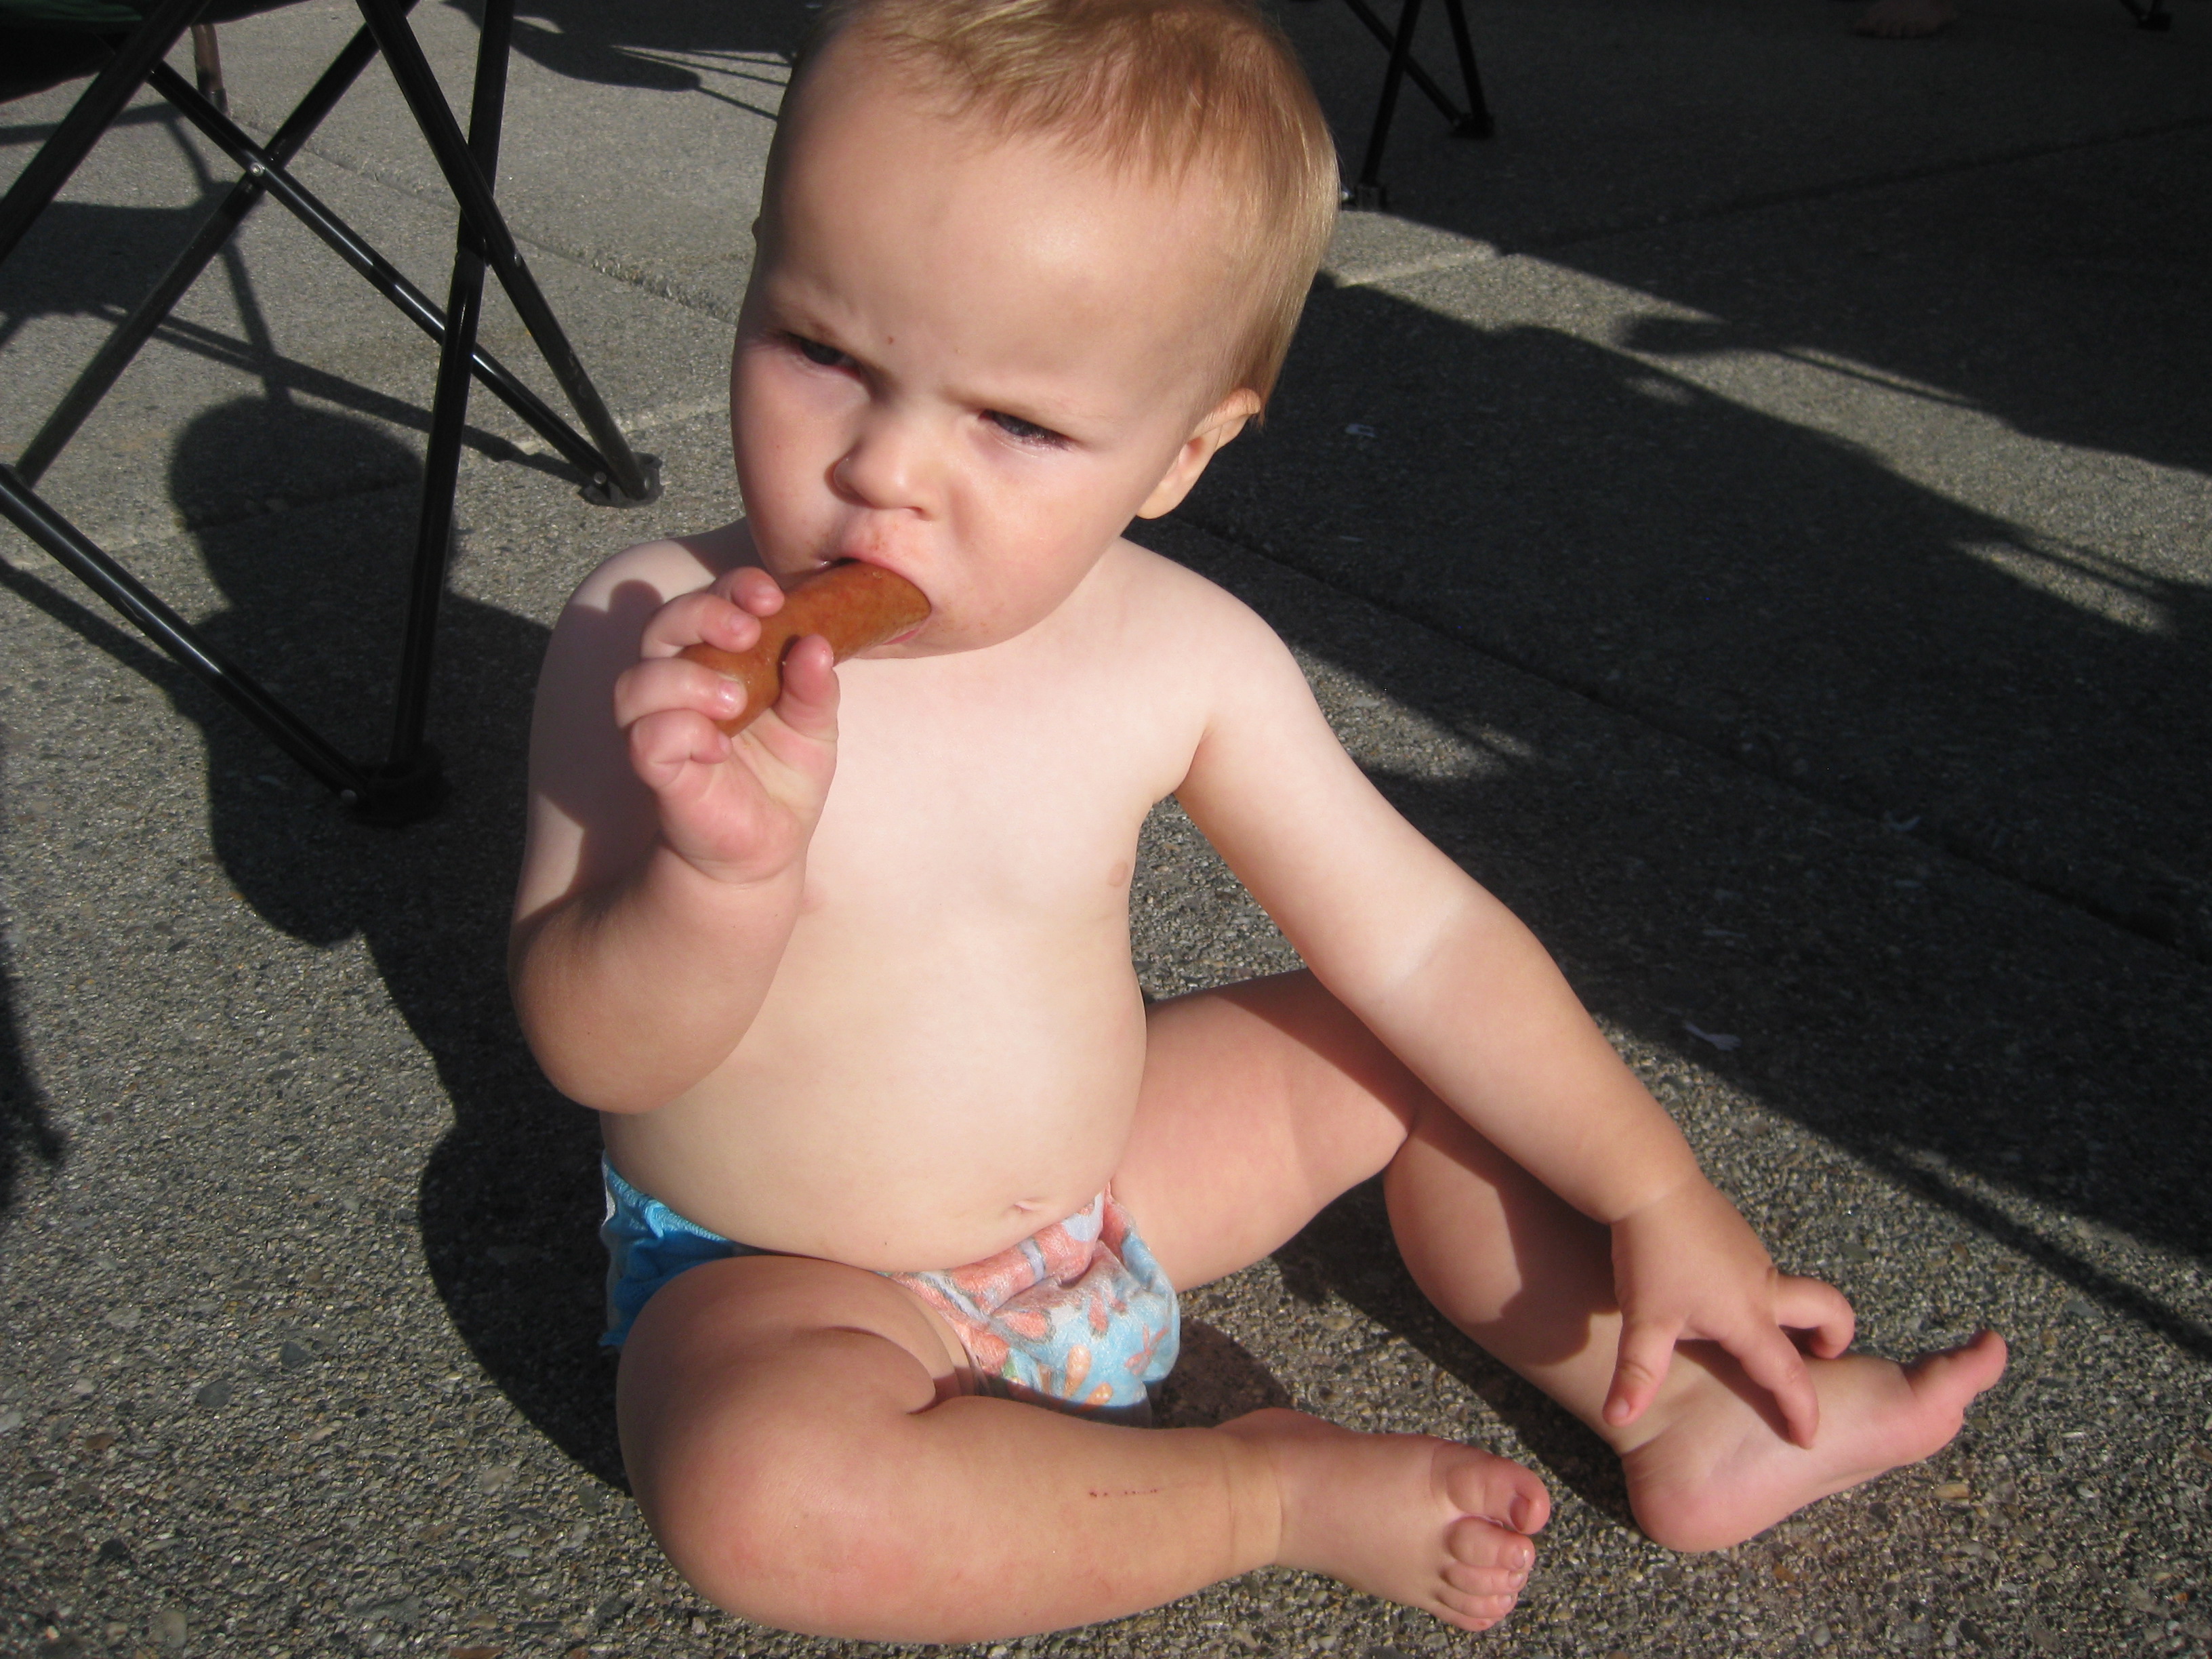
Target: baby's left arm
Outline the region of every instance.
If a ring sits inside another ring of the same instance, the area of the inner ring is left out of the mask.
[[[1214,709],[1177,799],[1297,946],[1316,976],[1456,1112],[1567,1202],[1609,1229],[1624,1333],[1603,1414],[1614,1425],[1632,1422],[1655,1398],[1679,1340],[1707,1339],[1723,1346],[1778,1401],[1796,1441],[1811,1443],[1818,1409],[1802,1354],[1784,1328],[1812,1331],[1813,1351],[1828,1357],[1847,1346],[1853,1326],[1848,1303],[1828,1285],[1781,1276],[1747,1223],[1704,1176],[1680,1132],[1625,1066],[1529,931],[1409,824],[1378,793],[1334,738],[1290,654],[1257,618],[1243,612],[1233,643],[1212,656],[1206,676]]]

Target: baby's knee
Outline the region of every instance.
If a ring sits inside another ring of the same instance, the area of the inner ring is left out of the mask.
[[[617,1408],[624,1461],[644,1518],[673,1564],[700,1592],[730,1612],[781,1627],[829,1633],[836,1608],[860,1605],[860,1573],[880,1585],[910,1528],[892,1524],[915,1463],[915,1417],[941,1397],[938,1340],[910,1294],[872,1273],[802,1258],[755,1256],[705,1264],[672,1279],[641,1310],[625,1346]]]
[[[632,1475],[644,1518],[672,1563],[699,1592],[728,1612],[778,1628],[836,1635],[839,1613],[883,1595],[885,1582],[898,1576],[900,1472],[909,1462],[893,1443],[902,1424],[871,1422],[865,1414],[821,1401],[818,1409],[767,1409],[730,1413],[643,1449]]]

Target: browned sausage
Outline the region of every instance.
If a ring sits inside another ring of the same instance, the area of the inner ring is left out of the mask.
[[[894,637],[928,618],[932,607],[920,589],[896,574],[869,563],[848,560],[805,579],[787,591],[782,609],[761,621],[762,635],[752,648],[734,653],[702,643],[689,646],[679,654],[744,684],[746,707],[734,718],[717,723],[724,732],[735,736],[773,704],[781,695],[783,658],[793,641],[817,633],[827,638],[838,661]]]

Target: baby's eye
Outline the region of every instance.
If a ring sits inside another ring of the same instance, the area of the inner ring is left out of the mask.
[[[984,417],[1006,434],[1020,442],[1043,447],[1057,447],[1066,442],[1061,434],[1032,422],[997,410],[986,410]]]
[[[817,341],[793,334],[789,337],[792,343],[808,361],[823,368],[837,368],[849,366],[853,361],[848,355],[837,349]]]

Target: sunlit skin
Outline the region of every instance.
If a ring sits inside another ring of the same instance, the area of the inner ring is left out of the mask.
[[[1550,1506],[1535,1475],[1475,1448],[1424,1437],[1356,1435],[1295,1411],[1261,1412],[1212,1430],[1130,1431],[975,1394],[954,1336],[915,1297],[875,1273],[973,1262],[1079,1209],[1109,1182],[1178,1288],[1198,1286],[1273,1251],[1340,1191],[1381,1170],[1408,1267],[1449,1317],[1621,1451],[1639,1521],[1662,1543],[1712,1548],[1945,1443],[2003,1363],[1993,1335],[1912,1368],[1848,1354],[1851,1310],[1831,1287],[1781,1274],[1517,921],[1397,816],[1342,752],[1280,641],[1224,592],[1122,538],[1130,519],[1170,511],[1258,404],[1217,381],[1238,317],[1232,222],[1208,179],[1132,175],[959,116],[848,38],[819,58],[790,100],[732,362],[732,425],[747,520],[617,556],[578,590],[549,648],[532,738],[531,823],[512,949],[516,1001],[538,1058],[563,1092],[600,1111],[611,1159],[631,1182],[705,1226],[772,1251],[685,1273],[647,1304],[623,1356],[623,1453],[646,1516],[678,1568],[720,1604],[765,1623],[843,1637],[941,1642],[1008,1636],[1125,1614],[1271,1561],[1314,1569],[1477,1631],[1510,1611]],[[1307,972],[1145,1006],[1130,963],[1126,904],[1142,818],[1172,793],[1299,949]],[[819,639],[793,649],[780,702],[732,741],[733,684],[676,655],[698,641],[742,651],[797,577],[843,557],[878,562],[920,585],[933,611],[913,635],[835,668]]]

